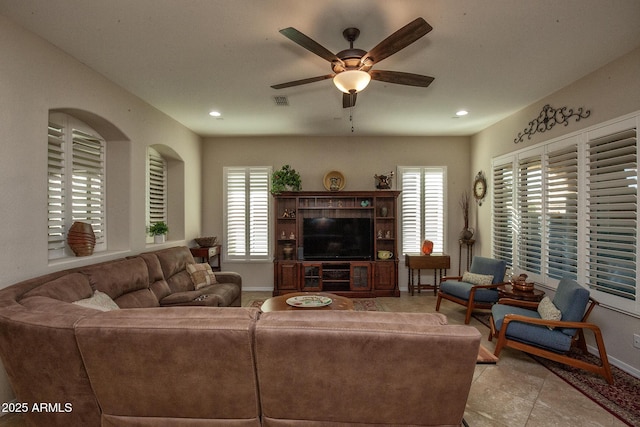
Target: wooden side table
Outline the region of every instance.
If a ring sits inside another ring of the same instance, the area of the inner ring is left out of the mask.
[[[518,300],[538,302],[541,301],[545,294],[545,292],[541,290],[535,288],[531,291],[522,291],[515,289],[510,283],[505,283],[505,284],[498,286],[499,298],[509,298]]]
[[[190,248],[191,253],[193,257],[198,258],[202,258],[202,261],[210,264],[213,271],[221,271],[221,264],[220,260],[221,250],[221,245],[219,244],[209,247],[204,247]],[[216,264],[212,266],[211,261],[216,259]]]
[[[408,279],[409,291],[413,297],[416,286],[419,294],[422,289],[433,289],[435,295],[439,286],[439,284],[446,270],[450,268],[450,256],[443,254],[433,254],[429,255],[413,254],[405,254],[405,264],[408,268],[409,281]],[[422,284],[420,278],[420,269],[434,269],[434,284]],[[418,270],[418,280],[417,285],[414,281],[414,270]],[[438,277],[438,271],[439,273],[439,280]]]

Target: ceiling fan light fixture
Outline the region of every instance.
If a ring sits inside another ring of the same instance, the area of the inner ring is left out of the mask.
[[[359,92],[367,87],[372,77],[367,72],[359,70],[347,70],[337,74],[333,79],[335,86],[341,91],[345,93],[351,93],[352,91]]]

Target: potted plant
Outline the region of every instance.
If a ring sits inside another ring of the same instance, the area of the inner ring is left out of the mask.
[[[271,193],[275,195],[282,193],[284,191],[301,191],[301,179],[299,173],[289,165],[285,165],[279,170],[272,173]]]
[[[159,221],[150,226],[148,229],[149,234],[154,237],[154,243],[164,243],[167,234],[169,230],[167,225],[164,221]]]

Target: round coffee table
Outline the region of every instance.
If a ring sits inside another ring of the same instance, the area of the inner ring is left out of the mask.
[[[298,311],[315,310],[354,310],[353,300],[329,293],[315,292],[296,292],[274,297],[268,299],[262,304],[261,309],[263,312],[284,311],[294,310]],[[287,299],[297,296],[312,296],[314,295],[328,297],[332,299],[331,304],[320,307],[297,307],[287,304]]]
[[[538,302],[541,301],[545,294],[545,292],[541,290],[535,288],[531,291],[523,291],[512,288],[514,287],[510,284],[504,284],[499,286],[498,285],[499,297],[502,298],[509,298],[518,300]]]

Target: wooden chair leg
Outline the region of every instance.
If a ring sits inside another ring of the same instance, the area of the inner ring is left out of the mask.
[[[465,319],[465,324],[469,324],[470,322],[471,315],[473,310],[473,306],[471,302],[470,301],[467,307]]]
[[[436,311],[439,311],[440,306],[442,298],[442,297],[438,291],[438,293],[436,307]]]

